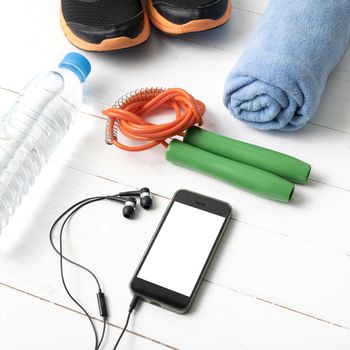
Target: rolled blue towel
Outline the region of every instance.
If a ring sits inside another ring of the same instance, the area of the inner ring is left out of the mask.
[[[271,0],[257,29],[251,38],[247,48],[237,64],[228,76],[225,86],[224,103],[234,116],[259,129],[268,130],[268,129],[295,130],[301,127],[313,116],[316,111],[329,74],[336,66],[350,42],[350,0],[302,0],[298,1],[284,0]]]

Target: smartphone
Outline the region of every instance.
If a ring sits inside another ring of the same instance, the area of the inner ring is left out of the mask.
[[[207,270],[230,219],[232,208],[228,203],[183,189],[176,192],[167,208],[145,253],[134,275],[130,284],[131,291],[143,300],[182,314],[188,312],[193,302],[202,280]]]

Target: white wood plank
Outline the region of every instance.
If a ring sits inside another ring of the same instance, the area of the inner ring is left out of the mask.
[[[350,202],[350,195],[349,191],[336,188],[317,182],[322,181],[336,184],[341,182],[329,181],[328,173],[330,177],[343,177],[342,171],[348,175],[350,169],[342,166],[342,158],[334,156],[334,151],[323,140],[335,131],[322,128],[306,127],[303,133],[288,136],[276,135],[276,143],[283,143],[284,139],[289,141],[288,146],[284,144],[279,149],[288,152],[288,148],[293,149],[293,154],[298,156],[304,153],[309,153],[309,157],[302,157],[314,165],[314,172],[312,176],[316,181],[310,181],[306,186],[297,186],[292,202],[288,205],[264,199],[248,193],[211,178],[166,162],[164,158],[164,150],[160,147],[146,152],[134,153],[128,153],[104,144],[103,138],[104,128],[103,120],[83,116],[76,126],[80,132],[73,131],[68,136],[61,156],[57,156],[54,161],[136,187],[146,184],[156,193],[171,197],[176,190],[183,187],[188,187],[199,192],[205,192],[211,195],[216,195],[232,203],[236,210],[235,217],[243,221],[336,251],[348,254],[350,246],[348,209]],[[343,149],[344,154],[348,154],[346,137],[341,141],[343,134],[335,133],[331,140],[333,147],[339,143],[339,149]],[[254,134],[258,135],[258,131],[252,131],[247,129],[245,136],[250,135],[250,141],[254,141]],[[341,186],[349,188],[349,180],[344,177]],[[327,166],[327,161],[332,159],[336,164]]]
[[[94,342],[92,330],[89,329],[90,325],[85,317],[67,309],[54,304],[1,285],[0,286],[0,299],[7,302],[2,304],[0,314],[0,345],[2,349],[10,350],[27,349],[73,350],[80,349],[92,349]],[[118,347],[118,349],[138,349],[155,350],[170,349],[168,347],[128,332],[124,336],[123,340]],[[121,331],[115,327],[110,327],[104,342],[104,349],[112,349]],[[102,323],[96,322],[97,329],[102,331]]]
[[[152,321],[163,316],[162,310],[143,305],[139,314],[143,316],[139,326],[147,327],[148,334],[159,334],[159,327],[168,329],[169,323],[173,327],[182,327],[172,338],[179,349],[269,349],[330,349],[345,349],[350,345],[346,335],[348,331],[337,327],[329,327],[325,324],[313,324],[301,315],[291,313],[287,316],[286,310],[276,308],[271,315],[268,311],[270,305],[254,301],[252,306],[248,305],[244,296],[236,298],[231,292],[224,288],[209,288],[205,284],[201,290],[203,297],[200,305],[195,308],[193,316],[175,316],[168,320],[160,326],[154,327]]]
[[[185,187],[225,199],[232,203],[238,221],[232,224],[209,273],[193,313],[187,316],[178,316],[148,305],[142,305],[130,327],[132,331],[180,349],[266,349],[347,349],[350,344],[349,331],[350,321],[347,311],[349,290],[349,190],[349,123],[350,55],[348,51],[329,81],[319,112],[310,125],[292,135],[256,132],[231,119],[221,103],[223,79],[243,51],[249,36],[259,20],[267,1],[236,1],[231,24],[209,33],[190,35],[180,39],[168,37],[153,31],[151,40],[144,46],[120,53],[102,54],[87,54],[93,65],[93,72],[85,87],[84,111],[98,115],[101,109],[112,104],[115,98],[130,90],[150,85],[182,86],[207,103],[206,128],[290,153],[313,163],[313,182],[304,187],[298,186],[293,205],[283,205],[258,198],[165,162],[163,149],[137,154],[124,153],[103,144],[104,122],[83,114],[59,150],[0,241],[0,281],[70,307],[59,281],[57,259],[49,250],[47,235],[48,226],[60,211],[74,201],[90,194],[114,192],[125,188],[115,183],[68,169],[70,167],[128,185],[139,186],[147,185],[161,196],[170,197],[177,188]],[[111,301],[112,322],[120,326],[124,323],[125,312],[130,299],[127,283],[167,203],[167,199],[156,197],[156,209],[148,213],[140,210],[138,219],[125,225],[122,221],[109,222],[122,208],[105,203],[82,212],[71,225],[66,251],[93,266],[103,281]],[[0,59],[0,86],[17,92],[37,71],[54,66],[65,52],[72,49],[60,31],[57,17],[59,1],[17,0],[0,6],[0,25],[5,29],[15,16],[21,30],[2,37],[2,46],[7,48]],[[95,291],[90,281],[73,269],[69,274],[73,289],[96,315]],[[64,343],[71,341],[72,348],[82,348],[80,334],[86,335],[83,318],[77,315],[77,321],[70,321],[71,312],[56,317],[78,333],[72,335],[61,328],[59,335]],[[26,314],[19,322],[21,329],[32,324],[24,334],[32,333],[35,324],[47,329],[49,336],[43,340],[43,349],[55,334],[45,322],[36,319],[30,323]],[[124,338],[125,348],[160,348],[154,343],[130,336],[130,341]],[[21,304],[39,315],[53,314],[49,307],[33,305],[27,298]],[[0,90],[0,115],[10,103],[13,95]],[[11,349],[12,343],[0,333],[0,345]],[[15,334],[11,326],[7,334]]]
[[[295,199],[291,205],[284,205],[257,197],[205,176],[167,163],[164,159],[164,150],[160,148],[137,154],[123,152],[111,146],[106,146],[103,141],[104,127],[104,121],[86,116],[81,116],[75,127],[69,134],[54,161],[117,181],[135,186],[141,186],[139,172],[142,171],[142,182],[146,184],[156,192],[170,197],[178,188],[191,186],[194,190],[201,192],[205,189],[211,189],[207,192],[212,195],[219,194],[238,208],[235,216],[242,220],[286,235],[317,244],[348,255],[350,242],[348,232],[349,218],[348,214],[349,192],[323,185],[317,182],[311,182],[306,186],[297,186]],[[315,180],[324,182],[350,189],[349,174],[348,140],[347,136],[331,130],[311,126],[307,126],[304,132],[293,135],[274,135],[276,144],[281,144],[280,150],[287,152],[292,145],[294,155],[302,157],[305,152],[308,156],[303,158],[313,164],[314,170],[312,176]],[[246,128],[245,135],[247,141],[253,142],[258,132]],[[341,149],[345,150],[343,157],[334,155],[334,151],[323,139],[328,139],[339,154]],[[172,179],[170,183],[159,181],[159,174],[163,178]],[[264,146],[272,147],[271,138],[268,138]],[[289,141],[283,144],[283,140]],[[223,129],[219,131],[225,133]],[[322,157],[317,156],[322,153]]]
[[[209,104],[209,109],[221,109],[223,84],[228,73],[242,53],[249,37],[260,19],[261,15],[236,9],[229,24],[208,33],[191,34],[179,39],[166,36],[158,32],[154,31],[149,42],[141,47],[119,53],[95,54],[87,53],[93,64],[94,72],[86,86],[86,104],[83,110],[99,112],[101,103],[111,104],[120,93],[151,85],[182,86]],[[8,47],[12,54],[2,56],[0,70],[0,86],[18,91],[31,76],[50,64],[53,68],[64,53],[74,48],[66,41],[59,27],[58,14],[59,1],[45,2],[17,0],[6,5],[6,11],[1,11],[1,23],[5,27],[11,12],[27,31],[21,33],[20,38],[14,40],[12,36],[5,36],[3,46]],[[312,122],[321,125],[349,133],[350,131],[348,107],[350,96],[342,97],[344,89],[349,89],[349,79],[344,80],[344,76],[350,77],[350,54],[348,50],[338,69],[333,74],[334,83],[330,83],[326,89],[321,107]],[[223,120],[223,116],[228,116],[225,123],[229,124],[228,112],[223,109],[218,119]],[[331,105],[327,103],[327,96],[336,95]],[[27,62],[24,65],[22,53],[25,49]],[[187,71],[192,75],[189,82]],[[7,67],[16,67],[16,70],[11,70]],[[235,126],[231,124],[229,129],[233,130]],[[322,107],[326,104],[329,108]]]
[[[258,298],[272,304],[276,304],[350,329],[350,318],[346,308],[350,291],[350,282],[348,278],[350,267],[348,257],[328,250],[241,222],[233,222],[230,226],[207,278],[213,288],[219,285],[232,292],[237,291],[243,296],[250,295],[253,299]],[[54,219],[66,208],[75,202],[89,196],[116,193],[126,187],[103,179],[59,166],[52,163],[47,167],[0,239],[0,268],[1,282],[11,285],[56,302],[72,307],[61,286],[58,270],[58,257],[52,252],[48,242],[48,230]],[[112,304],[111,310],[120,310],[128,305],[130,294],[127,287],[133,272],[147,245],[168,202],[165,198],[155,197],[155,208],[147,212],[139,208],[136,220],[127,221],[121,217],[121,208],[118,204],[106,202],[87,207],[73,219],[69,227],[64,244],[66,253],[91,267],[101,279]],[[96,288],[89,278],[75,269],[66,268],[74,293],[82,298],[89,305],[91,312],[96,312],[95,292]],[[124,314],[118,311],[117,315],[113,314],[113,321],[121,326]],[[194,317],[198,320],[205,315],[206,301],[200,311]],[[231,201],[233,207],[237,210],[237,203]],[[163,341],[173,346],[173,340]],[[230,299],[226,299],[227,304],[231,304]]]
[[[143,173],[143,184],[139,183],[139,173],[134,170],[142,167],[137,158],[142,156],[146,165],[146,153],[135,155],[119,152],[104,145],[95,131],[100,129],[100,134],[103,135],[103,122],[94,118],[83,116],[74,129],[79,130],[79,134],[73,130],[67,137],[58,154],[53,160],[77,167],[86,171],[127,183],[132,183],[136,186],[149,185],[159,193],[165,193],[169,196],[178,188],[190,185],[203,193],[203,188],[212,188],[210,195],[220,194],[225,192],[227,200],[231,202],[236,210],[235,216],[242,220],[253,223],[258,226],[264,226],[265,230],[253,227],[261,234],[249,241],[251,245],[259,237],[266,239],[266,230],[273,230],[277,232],[276,236],[285,235],[304,241],[313,243],[333,252],[316,253],[315,265],[302,276],[297,276],[297,281],[287,275],[281,291],[280,285],[271,283],[275,278],[276,271],[269,269],[275,264],[275,260],[267,262],[267,269],[264,264],[260,264],[254,279],[247,276],[242,280],[230,271],[231,267],[245,257],[250,257],[254,260],[248,250],[233,263],[227,263],[228,271],[224,270],[224,283],[221,275],[217,282],[246,293],[259,296],[293,308],[300,309],[304,312],[313,314],[318,307],[309,307],[305,304],[300,295],[296,295],[291,299],[287,292],[301,281],[303,286],[315,283],[311,277],[327,268],[328,264],[328,256],[340,252],[347,255],[349,251],[349,239],[347,229],[348,222],[347,207],[344,203],[349,203],[349,196],[348,192],[315,184],[317,188],[298,187],[298,191],[302,189],[307,199],[313,193],[312,199],[305,205],[298,203],[285,210],[286,206],[256,198],[239,191],[217,183],[211,184],[211,180],[201,176],[199,184],[196,175],[176,167],[163,165],[162,155],[155,151],[150,151],[159,158],[157,163],[150,162],[148,158],[149,167],[146,174]],[[299,241],[283,240],[284,243],[278,243],[287,258],[282,266],[292,272],[297,266],[291,264],[296,256],[300,255],[299,250],[305,250],[304,258],[300,261],[298,272],[308,265],[308,254],[312,255],[322,249],[315,247],[301,249]],[[329,305],[324,315],[322,310],[316,312],[317,317],[329,319],[336,323],[347,324],[347,317],[341,313],[340,317],[332,315],[335,306]],[[347,257],[343,256],[335,263],[334,271],[342,271],[341,276],[346,276],[348,272],[347,264],[342,267],[343,261],[347,262]],[[161,173],[166,178],[172,178],[174,170],[179,181],[173,179],[172,184],[159,182],[157,173]],[[321,286],[325,283],[320,275],[317,285],[324,291],[320,294],[321,300],[327,299],[328,290]],[[334,289],[332,300],[337,300],[337,289],[342,290],[346,296],[348,290],[340,287]],[[315,267],[325,260],[327,264],[319,271]],[[278,238],[274,238],[271,242],[271,246],[276,246]],[[267,293],[265,289],[266,279],[270,282]],[[131,164],[129,157],[135,158]],[[316,294],[316,290],[312,290],[311,294]],[[270,271],[266,276],[263,271]],[[328,130],[320,129],[329,132],[334,132]],[[311,216],[308,220],[305,216]]]
[[[232,5],[234,9],[237,8],[237,9],[246,10],[246,11],[255,13],[260,14],[264,13],[269,1],[267,0],[232,0]]]
[[[210,344],[221,349],[270,349],[270,345],[270,339],[276,339],[276,345],[271,347],[276,350],[280,346],[287,349],[303,348],[306,344],[307,349],[327,349],[331,346],[334,350],[345,350],[349,344],[349,335],[347,331],[338,327],[330,327],[326,324],[300,316],[297,323],[297,328],[293,322],[297,316],[292,314],[285,325],[285,310],[278,310],[267,321],[263,316],[268,305],[262,304],[256,309],[257,300],[253,303],[254,310],[247,307],[244,296],[235,303],[234,317],[225,319],[226,323],[218,333],[214,332],[210,323],[203,322],[191,323],[191,333],[186,328],[190,316],[180,316],[172,314],[171,322],[181,326],[176,343],[181,344],[189,337],[198,341],[185,345],[180,349],[210,349]],[[0,323],[1,327],[0,340],[1,346],[9,350],[16,350],[20,348],[37,349],[85,349],[92,348],[92,338],[85,318],[75,313],[29,296],[5,287],[0,287],[0,296],[8,302],[2,307],[0,314]],[[129,329],[147,327],[146,322],[153,326],[153,333],[158,334],[162,331],[154,327],[156,318],[163,319],[164,310],[157,310],[154,306],[142,305],[134,315]],[[123,349],[166,349],[170,348],[127,332],[118,348]],[[110,326],[104,349],[111,349],[120,331]],[[204,310],[208,316],[217,317],[217,310],[213,310],[218,303]],[[246,337],[251,330],[257,331],[249,341]],[[293,326],[287,333],[287,338],[283,339],[286,326]],[[203,293],[207,294],[212,292],[208,286],[204,286]],[[221,296],[230,297],[225,290],[220,290]],[[169,333],[176,337],[176,330],[168,329]],[[207,333],[205,337],[199,338],[203,333],[202,327]],[[239,321],[237,316],[242,317]]]
[[[218,112],[208,109],[205,127],[226,135],[247,141],[259,144],[266,147],[279,150],[293,155],[311,163],[313,166],[312,178],[319,181],[346,189],[350,189],[349,179],[350,171],[350,164],[348,146],[349,139],[347,135],[335,131],[325,130],[316,126],[310,125],[296,133],[291,134],[279,133],[262,133],[244,126],[240,123],[234,120],[227,119],[225,123],[231,122],[233,127],[227,127],[224,123],[220,123],[220,116],[225,113],[224,107],[218,105]],[[4,102],[11,96],[5,92],[1,92],[0,97],[3,102],[0,108],[0,114],[5,113],[11,103]],[[102,124],[100,133],[96,133],[96,141],[100,144],[104,133]],[[87,94],[94,94],[99,95],[102,90],[87,90]],[[94,107],[99,106],[100,110],[107,107],[107,104],[94,103]],[[333,144],[334,148],[329,147],[329,143]],[[317,157],[319,153],[323,157]],[[331,104],[332,100],[327,101]]]
[[[240,294],[225,287],[205,283],[191,313],[185,317],[148,305],[142,305],[136,312],[130,330],[176,348],[227,349],[235,348],[242,349],[293,349],[297,348],[318,349],[338,349],[345,350],[350,344],[349,329],[324,322],[252,297]],[[121,187],[111,182],[86,175],[51,164],[47,167],[36,185],[41,191],[35,190],[28,196],[2,237],[0,267],[2,283],[10,284],[15,283],[17,287],[43,298],[74,308],[65,295],[58,277],[58,258],[48,248],[48,226],[59,212],[74,201],[88,195],[118,191]],[[121,208],[111,203],[104,203],[88,208],[77,215],[69,228],[69,234],[65,242],[65,251],[76,259],[89,265],[101,279],[110,306],[111,322],[120,326],[124,323],[125,312],[131,297],[127,285],[166,204],[166,199],[156,198],[156,208],[150,212],[139,211],[138,220],[127,222],[118,217]],[[87,277],[74,269],[66,269],[68,281],[74,294],[96,315],[95,287]],[[253,248],[249,242],[231,245],[228,240],[222,247],[217,259],[227,262],[227,270],[231,262],[224,254],[233,254],[242,248],[241,254],[247,254]],[[318,306],[324,312],[323,303],[315,306],[314,293],[323,293],[317,289],[311,291],[305,290],[305,304],[314,303],[316,315]],[[247,233],[238,226],[232,225],[227,237],[245,239]],[[343,296],[338,294],[334,305],[328,304],[340,313],[344,303]],[[239,258],[239,278],[244,279],[245,271],[252,272],[251,266],[247,269],[243,261]],[[276,254],[274,246],[268,240],[266,257]],[[335,296],[346,276],[339,276],[334,287]],[[218,277],[223,282],[220,265],[217,261],[209,276],[215,274],[215,268],[219,271]],[[60,330],[62,339],[73,337],[71,333],[57,326]],[[333,272],[325,270],[323,275],[317,274],[323,279]],[[282,269],[278,274],[280,284],[284,282]],[[65,315],[63,324],[73,325]],[[264,252],[264,243],[261,238],[259,242]],[[79,337],[79,328],[74,336]],[[257,265],[262,263],[258,256]],[[278,265],[284,264],[279,258]],[[303,281],[297,280],[298,286]],[[346,299],[349,292],[344,292]]]
[[[265,300],[273,301],[274,303],[336,324],[349,326],[348,310],[337,305],[346,305],[350,289],[350,283],[347,276],[350,272],[350,266],[348,256],[335,253],[323,248],[313,246],[304,242],[288,238],[272,232],[239,222],[232,222],[232,228],[226,236],[222,246],[206,278],[211,282]]]

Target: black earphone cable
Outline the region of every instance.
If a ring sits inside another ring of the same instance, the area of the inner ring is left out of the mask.
[[[113,349],[114,350],[117,348],[125,332],[129,322],[131,314],[131,312],[128,312],[128,314],[125,325],[115,345]]]
[[[126,321],[121,333],[113,349],[114,350],[116,350],[127,328],[130,318],[131,315],[133,311],[137,305],[140,299],[139,297],[134,295],[134,296],[130,304]]]
[[[64,256],[63,253],[62,240],[64,228],[68,220],[79,210],[83,207],[91,203],[102,200],[107,198],[104,195],[99,197],[93,197],[85,199],[75,204],[69,208],[56,219],[50,230],[50,241],[53,248],[60,257],[60,267],[61,279],[65,290],[67,294],[70,298],[83,312],[87,317],[93,329],[95,340],[95,345],[94,349],[97,350],[99,349],[102,343],[105,334],[106,322],[106,317],[104,317],[104,322],[103,329],[100,341],[99,342],[97,331],[92,319],[92,318],[82,305],[73,297],[68,288],[64,277],[63,268],[63,259],[70,263],[76,266],[81,268],[89,273],[93,277],[97,284],[99,292],[101,292],[100,284],[97,278],[93,272],[87,268],[76,262]],[[53,233],[55,228],[61,219],[69,213],[69,214],[64,221],[61,227],[60,232],[60,246],[59,250],[55,247],[53,240]]]
[[[63,237],[64,229],[67,223],[72,217],[73,215],[85,206],[92,203],[106,199],[110,200],[123,201],[121,197],[118,197],[129,194],[127,192],[111,196],[99,196],[87,198],[76,203],[62,213],[55,221],[51,227],[49,237],[51,245],[54,250],[60,257],[60,271],[62,283],[67,294],[70,298],[82,311],[88,319],[92,327],[94,333],[95,343],[94,350],[99,350],[102,344],[105,334],[108,314],[104,295],[102,292],[100,284],[95,274],[91,270],[67,257],[63,253]],[[97,295],[99,304],[100,314],[103,319],[103,328],[100,340],[92,318],[86,310],[73,296],[69,290],[64,275],[63,261],[66,261],[82,269],[91,275],[94,279],[98,288],[98,293]],[[132,311],[135,309],[140,297],[134,296],[130,304],[127,319],[124,327],[113,349],[115,350],[119,344],[127,328]],[[60,228],[59,241],[59,249],[54,245],[53,236],[57,224],[66,216]],[[139,193],[147,192],[149,196],[142,196],[147,198],[147,203],[144,198],[142,205],[145,209],[149,209],[152,204],[148,188],[142,188]],[[130,217],[132,213],[123,211],[123,215],[126,217]],[[129,203],[132,198],[128,197],[123,202]],[[135,199],[132,203],[136,203]]]
[[[75,298],[71,294],[66,285],[63,272],[63,234],[65,226],[72,216],[83,207],[89,204],[105,199],[104,196],[100,198],[95,198],[82,203],[73,210],[70,213],[63,222],[60,231],[60,260],[61,278],[65,289],[68,295],[71,299],[73,301],[79,306],[83,309],[83,308]],[[102,343],[104,337],[106,318],[104,320],[103,331],[99,342],[97,331],[95,326],[90,315],[85,311],[85,313],[89,319],[93,329],[95,338],[95,349],[98,350]],[[98,292],[101,293],[101,287],[99,282],[96,276],[92,271],[81,265],[74,262],[73,263],[77,266],[81,267],[92,275],[96,282],[98,287]]]
[[[63,224],[63,226],[64,226],[66,222],[75,212],[79,210],[84,206],[91,203],[102,200],[108,198],[105,196],[97,196],[99,197],[95,197],[87,198],[81,201],[76,203],[69,208],[60,215],[55,221],[50,230],[50,242],[52,247],[59,256],[66,261],[84,270],[90,274],[95,280],[97,284],[99,289],[101,289],[100,286],[99,282],[93,272],[87,268],[63,255],[60,250],[58,250],[54,244],[53,239],[53,235],[55,228],[61,219],[74,209],[75,210],[71,213],[69,215]]]
[[[73,215],[77,212],[83,207],[87,205],[95,202],[100,201],[105,199],[105,197],[98,197],[100,198],[88,199],[73,210],[71,212],[66,218],[63,222],[60,231],[60,248],[59,252],[60,258],[65,260],[72,264],[81,268],[88,272],[95,280],[99,290],[100,292],[101,288],[101,287],[99,282],[95,274],[90,270],[84,266],[70,259],[69,259],[63,255],[63,248],[62,239],[64,228],[67,223]]]
[[[101,346],[105,336],[106,327],[107,323],[107,319],[108,318],[104,317],[103,322],[103,328],[100,340],[98,344],[97,349],[100,349]]]

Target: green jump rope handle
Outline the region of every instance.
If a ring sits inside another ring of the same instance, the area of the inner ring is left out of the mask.
[[[176,164],[193,169],[225,181],[241,188],[268,198],[285,202],[289,202],[294,190],[294,184],[280,177],[266,171],[211,153],[178,140],[172,140],[169,145],[166,154],[166,159]]]
[[[251,144],[232,139],[197,127],[192,127],[186,131],[184,138],[184,142],[191,145],[217,155],[258,168],[282,177],[290,181],[297,183],[306,183],[310,173],[311,169],[310,165],[300,160],[282,153],[271,150]]]

